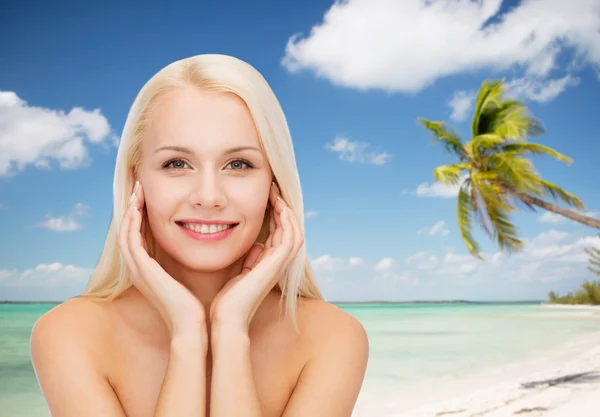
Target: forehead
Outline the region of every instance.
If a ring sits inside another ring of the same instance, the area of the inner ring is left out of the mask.
[[[161,146],[177,144],[201,151],[217,150],[233,146],[244,145],[260,147],[258,135],[251,114],[244,101],[234,93],[220,92],[207,92],[191,86],[167,92],[159,98],[151,112],[147,135],[144,146],[151,150]]]

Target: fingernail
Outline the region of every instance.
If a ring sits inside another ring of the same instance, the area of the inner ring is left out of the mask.
[[[288,214],[287,207],[286,205],[283,210],[283,215],[287,218],[288,218]]]
[[[134,200],[136,195],[134,191],[130,197],[128,201],[128,205],[129,207]]]
[[[277,200],[278,200],[285,206],[287,206],[283,200],[284,199],[282,199],[278,196],[276,196]]]
[[[133,192],[135,193],[138,190],[139,186],[139,182],[140,181],[136,180]]]

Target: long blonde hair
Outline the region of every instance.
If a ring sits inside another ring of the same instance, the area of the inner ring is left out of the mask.
[[[122,134],[117,155],[113,186],[113,213],[103,251],[96,267],[83,293],[79,298],[90,298],[101,301],[111,301],[133,285],[129,276],[129,271],[117,245],[118,232],[141,158],[141,144],[148,125],[152,108],[164,93],[181,87],[194,86],[205,91],[226,92],[234,93],[245,102],[253,118],[262,147],[282,195],[297,217],[304,235],[304,210],[301,188],[290,133],[284,113],[274,93],[264,78],[254,67],[236,57],[214,54],[203,54],[182,59],[169,64],[153,76],[141,89],[130,108]],[[296,315],[297,307],[297,298],[301,296],[314,299],[323,299],[310,265],[304,244],[277,284],[281,290],[280,309],[285,296],[285,311],[290,317],[295,328],[299,332]],[[154,256],[156,252],[156,243],[149,226],[146,235],[150,256]],[[268,234],[268,212],[257,241],[264,242]]]

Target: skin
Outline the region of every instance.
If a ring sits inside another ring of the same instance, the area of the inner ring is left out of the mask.
[[[191,87],[170,92],[159,101],[144,141],[137,187],[119,231],[119,247],[129,266],[134,286],[108,304],[72,298],[44,315],[33,328],[30,351],[36,374],[53,415],[74,415],[147,416],[160,415],[156,407],[162,402],[165,410],[177,409],[180,415],[290,417],[309,415],[349,416],[361,385],[368,355],[368,342],[363,328],[355,318],[323,300],[298,299],[298,322],[302,335],[296,334],[289,319],[279,315],[278,305],[281,294],[275,284],[304,241],[296,218],[272,183],[273,177],[250,114],[243,101],[233,94],[202,92]],[[199,242],[185,235],[174,221],[184,218],[223,219],[239,224],[228,238],[217,242]],[[155,260],[149,256],[142,237],[147,227],[151,228],[158,245]],[[270,212],[269,237],[264,247],[255,244],[266,212]],[[154,152],[167,144],[188,147],[191,153],[170,150]],[[258,148],[226,154],[227,150],[239,146]],[[197,368],[206,376],[196,381]],[[171,391],[166,394],[163,382],[167,380]],[[193,392],[205,392],[201,399]],[[191,395],[183,390],[193,386]],[[246,161],[255,168],[246,170]]]

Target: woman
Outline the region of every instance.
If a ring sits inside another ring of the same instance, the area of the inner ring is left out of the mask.
[[[125,124],[118,152],[114,180],[114,211],[103,253],[83,295],[69,299],[40,317],[31,333],[31,356],[38,381],[53,416],[179,416],[244,417],[350,416],[363,381],[368,358],[368,341],[362,325],[354,317],[323,300],[310,267],[304,242],[303,205],[300,184],[287,122],[276,97],[260,73],[242,60],[222,55],[200,55],[176,61],[162,69],[146,83],[134,101]],[[285,302],[285,315],[279,310]]]

